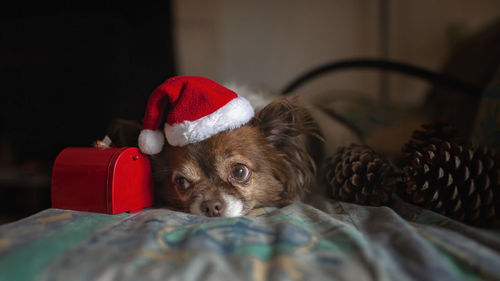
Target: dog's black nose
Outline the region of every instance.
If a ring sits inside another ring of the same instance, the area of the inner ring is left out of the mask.
[[[225,209],[225,203],[220,200],[217,199],[213,200],[209,200],[202,202],[200,207],[202,212],[207,216],[212,217],[221,216],[223,213]]]

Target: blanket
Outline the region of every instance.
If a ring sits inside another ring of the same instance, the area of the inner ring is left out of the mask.
[[[500,280],[500,232],[470,227],[437,214],[397,200],[391,208],[360,206],[318,196],[307,202],[299,202],[283,208],[258,208],[245,217],[229,218],[210,218],[163,209],[150,209],[132,214],[107,215],[56,209],[48,209],[20,221],[0,226],[0,280],[217,280],[485,280]]]

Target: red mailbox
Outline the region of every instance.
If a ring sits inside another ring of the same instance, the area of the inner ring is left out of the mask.
[[[83,148],[71,147],[63,150],[56,158],[53,169],[51,191],[52,207],[56,208],[112,214],[116,214],[128,211],[136,212],[153,205],[153,187],[150,160],[135,147],[113,148],[102,149],[98,148]]]

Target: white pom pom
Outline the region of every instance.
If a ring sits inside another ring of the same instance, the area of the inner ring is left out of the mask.
[[[162,150],[164,143],[165,139],[161,131],[156,130],[156,131],[151,130],[147,129],[143,129],[139,135],[138,144],[139,147],[142,152],[149,155],[153,155],[158,153]]]

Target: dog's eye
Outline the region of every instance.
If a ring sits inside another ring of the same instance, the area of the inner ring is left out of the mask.
[[[248,180],[251,174],[249,168],[243,164],[241,164],[239,163],[232,166],[230,172],[230,178],[231,178],[239,182],[244,182]]]
[[[183,177],[176,177],[174,181],[176,185],[179,190],[183,191],[187,190],[190,186],[190,182]]]

